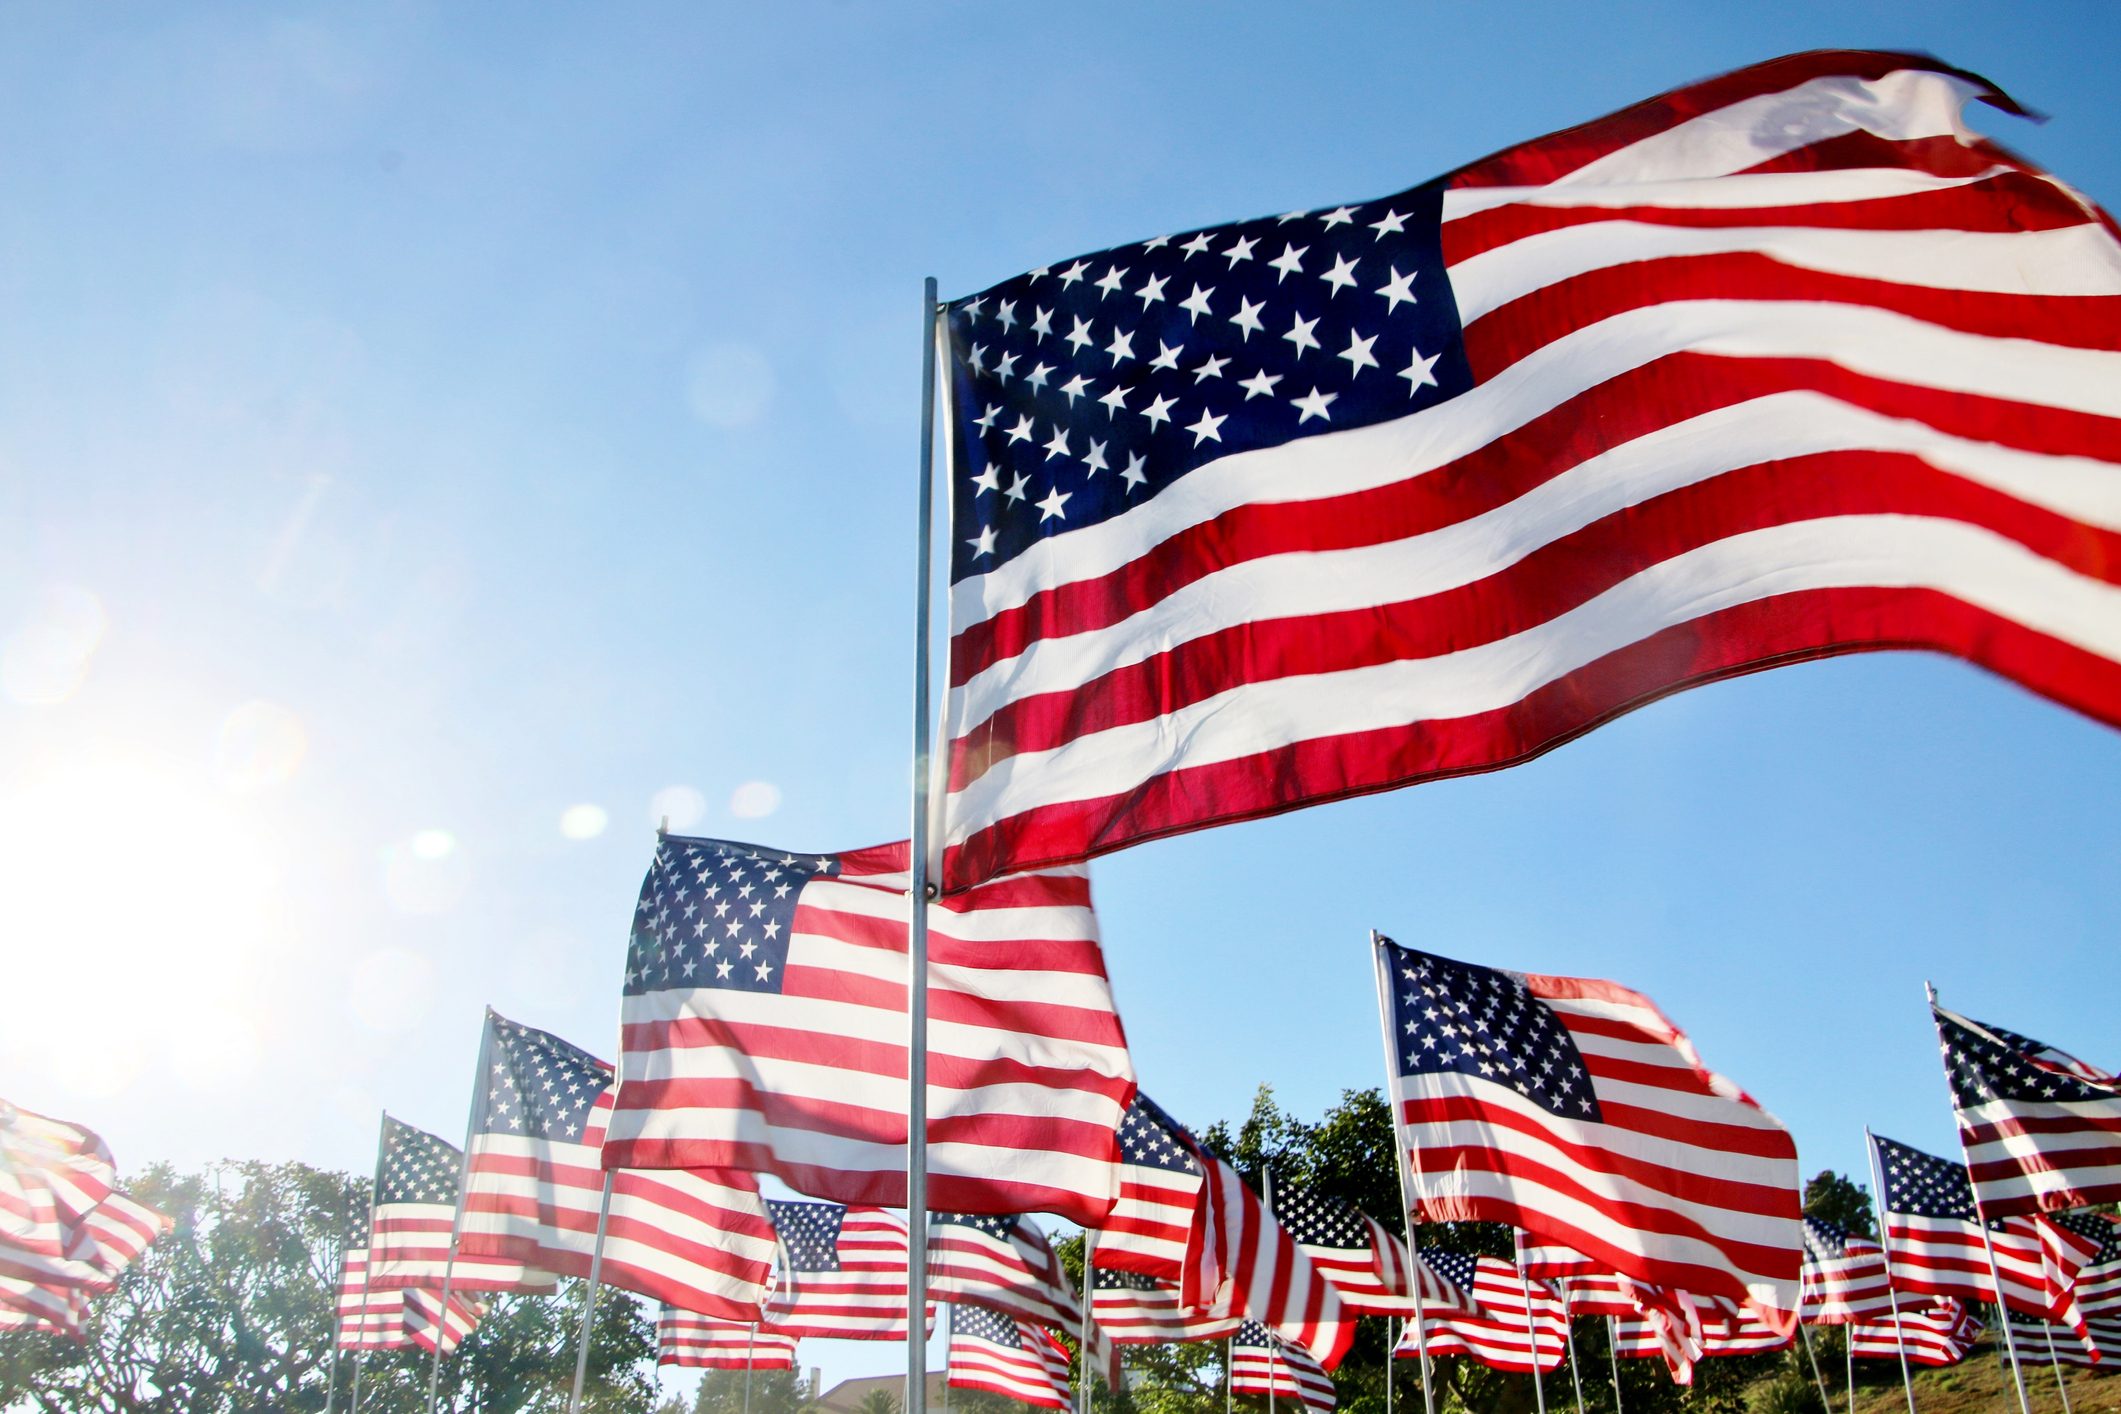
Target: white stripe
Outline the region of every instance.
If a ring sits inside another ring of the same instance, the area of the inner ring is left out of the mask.
[[[1845,587],[1931,588],[2107,659],[2121,659],[2121,588],[2080,576],[2000,536],[1965,524],[1894,516],[1848,516],[1774,527],[1733,536],[1664,561],[1567,613],[1511,637],[1439,657],[1241,686],[1149,721],[1084,735],[1059,748],[1010,757],[952,797],[951,843],[959,843],[982,824],[1054,801],[1053,783],[1065,781],[1069,799],[1112,795],[1171,769],[1240,759],[1289,742],[1466,716],[1510,706],[1547,683],[1666,628],[1780,594]]]
[[[1812,171],[1728,174],[1711,180],[1642,181],[1601,184],[1573,181],[1567,184],[1506,187],[1450,187],[1443,192],[1441,220],[1445,223],[1506,206],[1559,209],[1651,207],[1666,209],[1726,210],[1829,205],[1922,195],[1972,185],[2015,169],[1997,164],[1973,175],[1947,177],[1908,168],[1853,168]]]

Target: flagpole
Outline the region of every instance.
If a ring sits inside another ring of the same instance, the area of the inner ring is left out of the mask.
[[[464,1145],[461,1155],[459,1182],[452,1222],[450,1244],[440,1296],[440,1305],[427,1389],[426,1414],[434,1414],[438,1398],[439,1368],[447,1334],[455,1266],[462,1233],[472,1145],[490,1062],[493,1010],[489,1005],[485,1010],[481,1039],[475,1064],[475,1087],[466,1126]]]
[[[755,1357],[755,1340],[757,1325],[754,1321],[747,1330],[747,1349],[744,1376],[743,1403],[743,1414],[750,1414],[752,1391],[753,1365]]]
[[[1271,1331],[1266,1333],[1266,1347],[1269,1358],[1268,1399],[1268,1414],[1275,1414],[1277,1399],[1277,1385],[1279,1373],[1278,1356],[1278,1349],[1275,1336]]]
[[[1556,1281],[1555,1285],[1563,1311],[1567,1355],[1577,1414],[1586,1414],[1574,1340],[1573,1320],[1568,1289],[1565,1281]],[[1518,1258],[1522,1261],[1521,1245]]]
[[[1397,1339],[1394,1327],[1396,1318],[1387,1315],[1387,1350],[1385,1364],[1385,1414],[1393,1414],[1394,1402],[1394,1390],[1395,1358]],[[1418,1272],[1414,1275],[1418,1283]]]
[[[354,1366],[351,1384],[349,1414],[358,1414],[363,1357],[366,1343],[365,1330],[368,1315],[366,1301],[374,1258],[374,1215],[382,1168],[383,1137],[387,1132],[388,1110],[380,1112],[376,1170],[372,1177],[368,1201],[368,1221],[367,1225],[368,1257],[364,1264],[359,1299]]]
[[[2022,1414],[2030,1414],[2029,1401],[2007,1307],[2005,1303],[1998,1265],[1989,1233],[1987,1221],[1981,1218],[1977,1207],[1975,1224],[1980,1231],[1991,1277],[1997,1312]]]
[[[1853,1343],[1854,1325],[1852,1321],[1844,1332],[1845,1355],[1848,1389],[1848,1414],[1854,1414],[1856,1393],[1855,1389]]]
[[[2072,1414],[2061,1363],[2055,1347],[2052,1323],[2043,1323],[2044,1335],[2053,1372],[2062,1406],[2062,1414]]]
[[[1234,1407],[1234,1336],[1227,1336],[1225,1344],[1225,1414],[1232,1414]]]
[[[1416,1342],[1420,1369],[1424,1414],[1435,1414],[1430,1362],[1426,1344],[1425,1304],[1422,1292],[1422,1265],[1414,1216],[1413,1190],[1408,1168],[1408,1147],[1401,1137],[1402,1104],[1397,1056],[1392,1046],[1388,986],[1381,935],[1373,928],[1370,934],[1388,1084],[1388,1097],[1392,1110],[1395,1155],[1402,1194],[1402,1217],[1412,1263]]]
[[[1532,1301],[1528,1276],[1520,1259],[1518,1266],[1521,1289],[1524,1300],[1529,1356],[1535,1381],[1535,1394],[1537,1414],[1546,1414],[1543,1386],[1543,1377],[1540,1367],[1540,1353],[1537,1341],[1537,1331],[1533,1317]],[[1521,1260],[1521,1248],[1518,1254]]]
[[[1623,1406],[1620,1373],[1618,1361],[1618,1331],[1616,1318],[1609,1314],[1606,1318],[1609,1340],[1609,1359],[1611,1367],[1611,1380],[1614,1393],[1616,1414],[1621,1414]]]
[[[929,879],[931,738],[930,733],[930,665],[933,487],[935,424],[936,350],[939,333],[937,281],[931,276],[924,281],[921,437],[919,455],[912,756],[912,798],[909,847],[908,1016],[908,1108],[906,1156],[906,1199],[909,1227],[907,1385],[903,1414],[926,1414],[927,1195],[926,1114],[928,1014],[927,903],[934,888]]]
[[[338,1338],[338,1309],[339,1295],[345,1284],[352,1204],[348,1204],[346,1212],[342,1215],[341,1236],[341,1264],[339,1277],[332,1287],[327,1330],[331,1345],[331,1356],[328,1369],[327,1398],[324,1414],[333,1414],[335,1407],[336,1385],[340,1362],[340,1342]]]
[[[1083,1231],[1083,1286],[1078,1335],[1078,1349],[1080,1396],[1083,1414],[1089,1414],[1092,1406],[1090,1344],[1091,1300],[1090,1295],[1094,1256],[1094,1232],[1086,1227]]]
[[[568,1414],[580,1414],[592,1326],[597,1308],[602,1256],[612,1196],[615,1173],[606,1169],[590,1268],[585,1293],[583,1314]]]
[[[1800,1318],[1798,1328],[1813,1375],[1821,1396],[1823,1409],[1831,1412],[1831,1401],[1824,1383],[1808,1331]]]
[[[1878,1238],[1887,1266],[1887,1289],[1893,1317],[1896,1343],[1909,1413],[1916,1414],[1915,1400],[1906,1349],[1905,1333],[1902,1327],[1896,1289],[1892,1280],[1891,1265],[1892,1261],[1888,1226],[1883,1205],[1884,1182],[1877,1155],[1875,1137],[1866,1125],[1864,1132],[1867,1157],[1873,1181],[1872,1198],[1878,1229]],[[1853,1366],[1852,1359],[1853,1331],[1851,1331],[1851,1374],[1853,1403]]]

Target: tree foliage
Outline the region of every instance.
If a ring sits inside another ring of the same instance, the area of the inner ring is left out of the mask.
[[[1822,1170],[1806,1183],[1803,1195],[1804,1215],[1833,1224],[1852,1234],[1868,1238],[1876,1238],[1873,1207],[1868,1187],[1832,1170]]]

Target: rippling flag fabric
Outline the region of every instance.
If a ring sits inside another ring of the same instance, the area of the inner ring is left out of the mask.
[[[2028,1361],[2047,1360],[2075,1366],[2110,1368],[2121,1359],[2121,1320],[2092,1319],[2081,1333],[2053,1324],[2011,1316],[2010,1327],[2022,1358]]]
[[[2068,1209],[2121,1200],[2121,1080],[2041,1042],[1932,1006],[1977,1209],[1988,1218]]]
[[[953,1388],[984,1390],[1039,1408],[1066,1409],[1070,1407],[1069,1379],[1071,1359],[1068,1351],[1040,1327],[979,1306],[954,1305],[950,1308],[946,1382]]]
[[[1303,1345],[1327,1371],[1337,1366],[1354,1338],[1355,1319],[1324,1272],[1303,1251],[1231,1165],[1202,1150],[1195,1151],[1205,1179],[1189,1245],[1189,1265],[1180,1283],[1182,1298],[1190,1307],[1233,1307],[1288,1341]]]
[[[452,1355],[475,1330],[489,1309],[487,1303],[452,1291],[446,1305],[439,1290],[425,1289],[407,1289],[402,1292],[404,1330],[412,1346],[433,1353],[439,1340],[442,1355]]]
[[[1524,1281],[1510,1260],[1424,1247],[1421,1259],[1466,1296],[1462,1310],[1424,1311],[1420,1342],[1413,1322],[1404,1327],[1395,1357],[1415,1358],[1424,1346],[1431,1359],[1464,1354],[1494,1369],[1517,1373],[1549,1373],[1559,1368],[1566,1355],[1568,1327],[1561,1302],[1543,1284]]]
[[[1229,1375],[1230,1392],[1234,1394],[1297,1400],[1315,1414],[1327,1414],[1337,1405],[1337,1392],[1329,1375],[1303,1346],[1279,1336],[1257,1321],[1246,1321],[1232,1342]]]
[[[908,870],[904,843],[839,854],[801,855],[723,840],[661,838],[636,907],[623,996],[619,1086],[604,1151],[606,1167],[722,1169],[774,1174],[800,1193],[859,1206],[903,1205],[905,1194]],[[1136,1084],[1106,975],[1085,873],[1073,868],[1002,878],[929,907],[929,1204],[940,1209],[987,1213],[1049,1212],[1093,1227],[1109,1214],[1119,1194],[1117,1131]]]
[[[1801,1319],[1810,1324],[1842,1324],[1891,1314],[1891,1298],[1885,1254],[1876,1241],[1853,1234],[1825,1220],[1807,1217],[1804,1221],[1804,1253]]]
[[[791,1336],[759,1331],[755,1326],[721,1320],[665,1306],[658,1318],[658,1364],[689,1368],[776,1370],[793,1370],[796,1365],[797,1341]]]
[[[489,1013],[484,1049],[487,1070],[475,1094],[469,1178],[460,1246],[461,1256],[519,1262],[540,1269],[585,1279],[593,1266],[605,1178],[601,1152],[612,1103],[611,1066],[560,1038]],[[749,1174],[618,1169],[609,1172],[612,1190],[599,1273],[601,1282],[687,1310],[736,1322],[757,1322],[773,1266],[776,1236]]]
[[[1795,1146],[1787,1132],[1732,1082],[1708,1069],[1685,1036],[1645,996],[1606,981],[1511,973],[1425,954],[1381,938],[1377,952],[1379,987],[1386,993],[1394,1116],[1417,1220],[1505,1222],[1639,1282],[1752,1305],[1771,1326],[1785,1331],[1795,1319],[1800,1292],[1801,1218]]]
[[[2121,470],[2116,465],[2121,244],[2097,207],[1963,124],[1969,100],[2020,111],[1987,81],[1919,55],[1829,50],[1786,57],[1678,89],[1387,197],[1126,244],[1007,280],[948,308],[953,459],[946,839],[949,886],[1327,799],[1517,763],[1675,689],[1800,659],[1879,648],[1924,648],[1965,658],[2107,723],[2121,721]]]
[[[1701,1317],[1695,1359],[1777,1352],[1789,1348],[1795,1337],[1787,1332],[1778,1333],[1747,1312],[1711,1311]],[[1616,1318],[1617,1352],[1624,1358],[1663,1358],[1670,1362],[1668,1342],[1652,1318],[1638,1315]],[[1691,1369],[1678,1383],[1691,1383]]]
[[[1903,1349],[1908,1362],[1932,1367],[1958,1364],[1970,1351],[1984,1326],[1959,1299],[1946,1298],[1919,1309],[1905,1303],[1900,1316],[1859,1322],[1849,1327],[1850,1350],[1855,1359],[1899,1359]]]
[[[341,1274],[335,1292],[337,1344],[342,1350],[386,1350],[403,1348],[411,1342],[405,1326],[404,1290],[398,1289],[379,1290],[368,1282],[368,1249],[364,1246],[350,1246],[344,1251]]]
[[[1233,1307],[1197,1308],[1184,1305],[1178,1284],[1128,1271],[1116,1271],[1096,1267],[1092,1304],[1093,1320],[1117,1344],[1145,1344],[1217,1340],[1232,1336],[1243,1322]]]
[[[1303,1188],[1281,1187],[1274,1194],[1273,1215],[1337,1291],[1346,1310],[1357,1315],[1408,1315],[1416,1311],[1415,1282],[1421,1281],[1423,1302],[1432,1306],[1446,1299],[1445,1286],[1426,1266],[1410,1259],[1405,1243],[1370,1216],[1332,1196]]]
[[[2097,1245],[2077,1274],[2075,1289],[2080,1308],[2087,1316],[2121,1316],[2121,1216],[2086,1212],[2050,1215],[2052,1221],[2079,1234]]]
[[[1187,1248],[1203,1182],[1190,1134],[1144,1094],[1137,1092],[1119,1129],[1120,1195],[1111,1214],[1098,1228],[1095,1257],[1101,1266],[1173,1281],[1179,1280],[1186,1266]]]
[[[0,1099],[0,1249],[61,1259],[71,1255],[73,1233],[116,1188],[116,1169],[109,1148],[96,1133],[82,1126],[28,1111]]]
[[[432,1287],[438,1291],[446,1280],[455,1291],[551,1292],[557,1289],[556,1276],[512,1260],[458,1255],[452,1264],[452,1243],[463,1175],[463,1152],[442,1139],[385,1115],[375,1183],[368,1274],[369,1285],[381,1290]]]
[[[780,1276],[768,1298],[764,1328],[788,1336],[851,1339],[902,1339],[907,1335],[909,1234],[905,1218],[882,1209],[810,1202],[769,1200],[768,1209],[780,1243]],[[934,1301],[926,1306],[924,1328],[933,1326]]]

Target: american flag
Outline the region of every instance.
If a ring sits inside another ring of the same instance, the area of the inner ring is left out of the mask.
[[[903,1217],[883,1209],[811,1202],[769,1200],[767,1206],[780,1243],[781,1275],[767,1302],[764,1329],[791,1336],[854,1339],[902,1339],[907,1335],[909,1230]],[[926,1307],[925,1324],[932,1327],[934,1302]]]
[[[2097,1319],[2090,1321],[2082,1334],[2053,1324],[2011,1316],[2010,1328],[2022,1359],[2033,1361],[2043,1360],[2081,1367],[2109,1366],[2121,1360],[2121,1320]]]
[[[946,872],[952,885],[1290,806],[1521,761],[1670,690],[1791,660],[1877,647],[1925,647],[1965,657],[2102,720],[2121,721],[2121,610],[2114,587],[2114,417],[2106,302],[2121,290],[2117,244],[2096,207],[1962,126],[1956,109],[1973,97],[2018,111],[1987,82],[1916,55],[1824,51],[1759,64],[1516,147],[1398,195],[1128,244],[1013,278],[948,308],[955,440]]]
[[[15,1304],[11,1294],[14,1284],[10,1279],[0,1278],[0,1333],[49,1334],[84,1344],[86,1339],[87,1299],[78,1292],[44,1292],[31,1297],[23,1304]]]
[[[1959,1299],[1946,1298],[1923,1307],[1906,1307],[1898,1316],[1862,1322],[1849,1327],[1850,1351],[1856,1359],[1900,1359],[1902,1352],[1911,1364],[1946,1366],[1957,1364],[1969,1353],[1984,1326]]]
[[[1810,1324],[1842,1324],[1874,1318],[1891,1313],[1891,1294],[1883,1249],[1876,1241],[1853,1234],[1825,1220],[1807,1217],[1804,1222],[1804,1253],[1801,1319]]]
[[[1096,1246],[1098,1262],[1107,1267],[1176,1281],[1185,1269],[1189,1237],[1202,1186],[1201,1169],[1193,1157],[1194,1144],[1187,1132],[1144,1094],[1136,1093],[1117,1132],[1120,1155],[1120,1197],[1111,1214],[1098,1227]]]
[[[1643,1322],[1655,1338],[1676,1384],[1690,1382],[1693,1363],[1702,1356],[1703,1306],[1713,1314],[1730,1315],[1741,1309],[1734,1303],[1721,1302],[1630,1278],[1604,1269],[1584,1255],[1562,1244],[1536,1240],[1519,1230],[1515,1233],[1519,1267],[1534,1280],[1545,1279],[1558,1293],[1567,1316],[1602,1316]]]
[[[1707,1069],[1688,1039],[1646,997],[1610,982],[1512,973],[1424,954],[1381,938],[1378,948],[1379,985],[1388,994],[1394,1116],[1418,1219],[1508,1222],[1543,1242],[1566,1244],[1609,1270],[1648,1284],[1751,1303],[1778,1329],[1794,1322],[1799,1296],[1801,1230],[1795,1147],[1786,1131],[1729,1080]]]
[[[2121,1219],[2109,1214],[2083,1213],[2052,1214],[2050,1220],[2099,1245],[2078,1272],[2075,1290],[2080,1308],[2087,1316],[2121,1315]]]
[[[1405,1243],[1375,1220],[1342,1200],[1311,1190],[1285,1186],[1274,1193],[1273,1214],[1307,1256],[1339,1293],[1344,1308],[1353,1314],[1407,1315],[1415,1310],[1414,1288],[1417,1272],[1424,1281],[1423,1299],[1433,1304],[1443,1290],[1436,1277],[1410,1259]]]
[[[979,1306],[954,1305],[950,1308],[947,1371],[947,1383],[952,1388],[984,1390],[1040,1408],[1063,1409],[1070,1407],[1070,1357],[1066,1349],[1040,1327]]]
[[[56,1258],[68,1257],[75,1229],[116,1189],[116,1170],[110,1151],[98,1135],[84,1127],[28,1111],[0,1099],[0,1245],[22,1252]]]
[[[66,1241],[64,1256],[48,1256],[39,1251],[0,1243],[0,1281],[9,1284],[0,1290],[0,1305],[9,1303],[8,1291],[17,1292],[16,1300],[34,1305],[49,1317],[74,1303],[62,1294],[101,1295],[114,1289],[119,1278],[150,1245],[174,1228],[173,1220],[117,1189],[107,1189],[103,1198],[77,1217],[69,1217],[60,1229]]]
[[[664,1306],[658,1320],[658,1364],[692,1368],[724,1369],[791,1370],[796,1366],[797,1340],[791,1336],[759,1331],[752,1325],[726,1321]]]
[[[2059,1210],[2121,1200],[2121,1079],[2097,1070],[2060,1051],[2010,1031],[1970,1019],[1932,1005],[1961,1138],[1979,1210],[1986,1218]]]
[[[1701,1319],[1694,1359],[1768,1353],[1788,1349],[1796,1338],[1792,1333],[1773,1330],[1747,1311],[1707,1313]],[[1652,1317],[1640,1315],[1615,1318],[1616,1351],[1624,1358],[1671,1358],[1667,1340]],[[1675,1380],[1682,1384],[1691,1382],[1690,1367],[1683,1376],[1675,1369]]]
[[[1026,1218],[956,1213],[931,1213],[927,1248],[929,1292],[938,1301],[982,1306],[1019,1319],[1073,1332],[1080,1321],[1080,1307],[1074,1287],[1044,1234]]]
[[[462,1179],[462,1150],[385,1114],[377,1169],[369,1254],[369,1282],[378,1289],[440,1288],[446,1280],[454,1291],[506,1291],[548,1293],[556,1290],[556,1277],[516,1261],[459,1255],[452,1266],[451,1245]]]
[[[758,1320],[774,1262],[775,1235],[753,1181],[746,1174],[602,1169],[601,1150],[611,1108],[612,1068],[597,1058],[546,1032],[488,1014],[487,1071],[475,1097],[470,1172],[459,1256],[507,1260],[584,1279],[592,1267],[603,1187],[608,1177],[613,1188],[599,1273],[602,1282],[688,1310],[744,1323]]]
[[[1181,1280],[1182,1299],[1194,1307],[1232,1306],[1288,1340],[1302,1345],[1329,1370],[1337,1365],[1353,1339],[1356,1319],[1344,1307],[1335,1287],[1295,1242],[1231,1165],[1203,1151],[1195,1152],[1205,1180],[1189,1248],[1189,1265]]]
[[[802,855],[720,840],[663,837],[639,895],[625,979],[619,1089],[605,1150],[606,1167],[731,1169],[772,1174],[810,1195],[866,1206],[905,1201],[907,860],[904,843],[837,855]],[[1050,1212],[1090,1225],[1105,1219],[1119,1193],[1116,1129],[1136,1086],[1104,967],[1085,873],[1069,869],[1003,879],[930,906],[929,1202],[934,1207],[993,1213]]]
[[[1999,1219],[1986,1225],[2002,1289],[1992,1277],[1976,1215],[1971,1184],[1964,1166],[1879,1136],[1872,1137],[1882,1178],[1887,1253],[1893,1287],[1900,1291],[1997,1304],[2038,1318],[2061,1320],[2074,1328],[2084,1324],[2073,1290],[2078,1270],[2100,1252],[2098,1241],[2041,1215]]]
[[[1233,1339],[1230,1354],[1229,1382],[1231,1394],[1296,1399],[1307,1409],[1325,1414],[1337,1404],[1337,1393],[1331,1378],[1306,1348],[1275,1334],[1257,1321],[1246,1321]]]
[[[1560,1300],[1541,1283],[1527,1283],[1514,1263],[1501,1258],[1424,1247],[1421,1259],[1466,1296],[1470,1310],[1425,1311],[1421,1326],[1407,1325],[1395,1354],[1401,1358],[1416,1358],[1424,1345],[1431,1359],[1464,1354],[1496,1369],[1517,1373],[1547,1373],[1559,1368],[1566,1354],[1569,1327]]]
[[[364,1246],[348,1246],[344,1252],[340,1278],[336,1288],[337,1344],[343,1350],[386,1350],[403,1348],[411,1342],[405,1326],[405,1292],[401,1289],[379,1290],[368,1283],[368,1249]]]
[[[413,1346],[432,1353],[440,1340],[442,1355],[452,1355],[477,1327],[489,1309],[485,1302],[452,1291],[445,1306],[440,1291],[429,1289],[407,1289],[402,1292],[405,1332]]]
[[[1096,1284],[1093,1293],[1092,1310],[1095,1324],[1118,1344],[1143,1344],[1219,1340],[1234,1334],[1243,1320],[1232,1308],[1202,1309],[1184,1305],[1178,1284],[1128,1271],[1116,1271],[1095,1267]]]

